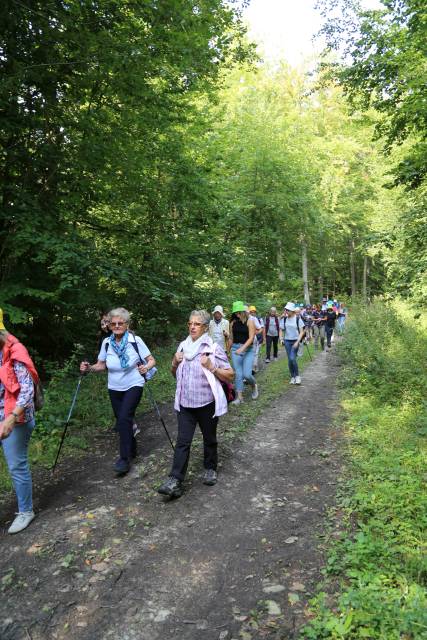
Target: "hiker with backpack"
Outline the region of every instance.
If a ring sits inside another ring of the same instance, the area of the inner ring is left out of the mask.
[[[28,457],[28,448],[31,435],[35,427],[35,384],[39,383],[39,378],[33,362],[25,346],[5,329],[2,312],[0,309],[0,439],[3,451],[17,498],[18,511],[14,520],[8,530],[8,534],[15,534],[25,529],[35,517],[32,498],[32,481]]]
[[[197,424],[202,432],[204,453],[204,471],[202,479],[203,485],[214,486],[217,481],[217,426],[219,417],[227,412],[227,401],[222,384],[230,384],[234,377],[234,372],[229,363],[226,353],[218,343],[214,343],[208,332],[210,320],[210,314],[204,310],[195,310],[191,312],[188,324],[189,336],[180,343],[172,361],[171,371],[177,382],[174,406],[177,414],[178,432],[171,471],[169,476],[158,489],[158,493],[173,498],[179,498],[183,492],[183,483],[187,470],[192,442]]]
[[[243,398],[244,380],[252,387],[251,396],[253,400],[257,399],[259,394],[258,387],[253,372],[254,349],[253,345],[256,332],[255,324],[252,317],[250,316],[248,307],[241,301],[234,301],[232,308],[232,316],[230,324],[230,334],[229,345],[231,352],[232,363],[236,374],[235,388],[236,392],[236,398],[231,404],[238,405],[243,402]]]
[[[276,361],[278,357],[278,344],[281,330],[280,329],[280,325],[276,307],[271,307],[268,315],[266,316],[264,324],[264,330],[266,345],[266,358],[265,362],[270,363],[271,348],[273,345],[273,356]]]
[[[289,302],[285,305],[284,330],[283,328],[284,344],[287,353],[290,376],[290,384],[301,385],[301,379],[299,375],[297,356],[300,344],[301,344],[305,334],[305,326],[303,320],[296,314],[296,306],[293,302]]]
[[[259,354],[261,347],[263,343],[263,334],[264,324],[263,319],[259,316],[257,316],[257,308],[253,305],[249,305],[249,313],[254,323],[255,327],[255,335],[253,344],[254,348],[254,356],[252,368],[253,368],[253,373],[257,373],[259,370]]]
[[[125,308],[117,308],[110,311],[109,316],[109,323],[112,334],[103,340],[96,364],[91,365],[86,361],[81,363],[80,368],[81,373],[90,372],[100,372],[108,370],[108,389],[119,435],[119,456],[114,465],[115,472],[120,476],[125,475],[130,469],[132,460],[137,454],[137,446],[133,428],[135,420],[135,413],[141,399],[146,378],[152,376],[156,362],[148,348],[141,338],[129,330],[130,313]]]
[[[337,314],[334,308],[334,302],[331,300],[326,303],[326,311],[324,312],[325,324],[325,329],[327,344],[327,349],[330,350],[332,345],[331,344],[336,321],[337,319]]]

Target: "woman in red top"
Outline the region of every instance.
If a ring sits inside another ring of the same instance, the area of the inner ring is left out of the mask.
[[[35,427],[34,412],[34,385],[33,380],[38,383],[38,376],[33,363],[25,347],[13,336],[6,331],[1,320],[0,327],[0,439],[3,451],[13,483],[18,503],[18,513],[8,531],[11,535],[26,528],[35,517],[33,509],[32,494],[32,482],[28,459],[28,447],[32,431]]]

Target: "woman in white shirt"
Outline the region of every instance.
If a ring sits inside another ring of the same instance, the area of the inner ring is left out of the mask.
[[[116,308],[109,313],[109,323],[112,334],[104,339],[101,345],[97,363],[91,366],[88,362],[82,362],[80,366],[80,372],[99,372],[108,369],[108,389],[112,406],[116,419],[116,425],[120,440],[120,457],[115,461],[114,469],[118,475],[124,475],[129,471],[132,458],[136,457],[136,442],[133,431],[135,413],[141,398],[145,381],[145,374],[155,365],[155,361],[148,348],[140,337],[135,335],[128,330],[130,315],[125,308]]]

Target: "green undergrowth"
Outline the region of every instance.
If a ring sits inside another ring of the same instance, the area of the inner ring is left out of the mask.
[[[325,571],[325,586],[313,602],[313,620],[301,633],[305,640],[326,638],[335,639],[405,640],[427,638],[427,493],[426,489],[427,383],[425,360],[427,349],[426,321],[401,304],[388,305],[378,302],[365,309],[355,309],[345,340],[339,345],[345,368],[341,380],[347,450],[347,468],[345,484],[340,491],[340,510],[344,532],[338,541],[331,546]]]
[[[31,439],[30,448],[30,460],[33,468],[39,466],[48,468],[53,465],[72,399],[79,379],[78,366],[81,359],[80,353],[76,353],[62,369],[53,372],[49,385],[45,392],[45,407],[35,415],[37,425]],[[107,389],[107,374],[90,374],[83,378],[78,397],[67,432],[61,458],[83,455],[92,445],[93,439],[96,434],[110,429],[114,421]],[[269,403],[273,399],[282,393],[289,377],[287,371],[287,361],[285,357],[268,365],[258,376],[260,395],[256,402],[250,399],[243,405],[232,408],[228,415],[220,420],[220,432],[222,441],[223,455],[227,455],[229,443],[248,428]],[[151,349],[157,361],[158,373],[149,383],[152,394],[158,403],[172,400],[175,392],[175,380],[169,371],[176,343]],[[3,456],[0,456],[0,493],[8,492],[12,488]],[[148,397],[145,393],[139,407],[137,418],[141,419],[143,414],[153,409]],[[298,360],[302,368],[309,357],[306,350],[304,356]],[[195,450],[200,445],[196,437]]]

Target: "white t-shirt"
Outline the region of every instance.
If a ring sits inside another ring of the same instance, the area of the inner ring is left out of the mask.
[[[129,359],[129,366],[124,370],[120,364],[120,359],[110,344],[107,350],[106,346],[109,341],[109,337],[104,339],[98,356],[98,360],[105,362],[108,370],[108,388],[112,390],[121,391],[126,391],[132,387],[136,386],[143,387],[145,383],[144,377],[140,375],[137,366],[140,361],[138,354],[132,344],[136,340],[141,358],[146,358],[151,355],[148,348],[139,336],[129,335],[126,353]]]
[[[298,339],[300,331],[305,327],[305,325],[301,318],[298,318],[298,326],[297,323],[297,315],[292,317],[287,317],[285,324],[285,337],[284,335],[285,340],[292,340],[294,341]]]

